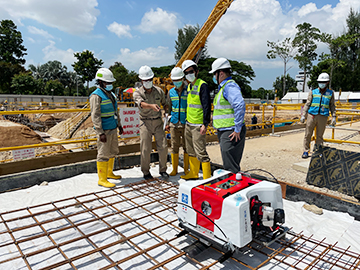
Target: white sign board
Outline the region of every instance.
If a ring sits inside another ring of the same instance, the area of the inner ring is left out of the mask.
[[[12,152],[14,161],[15,160],[20,160],[30,158],[35,158],[35,152],[34,148],[31,148],[29,149],[13,150]]]
[[[139,126],[140,122],[139,110],[136,106],[132,108],[120,108],[120,118],[124,133],[120,136],[124,138],[139,136],[140,134],[140,130]]]

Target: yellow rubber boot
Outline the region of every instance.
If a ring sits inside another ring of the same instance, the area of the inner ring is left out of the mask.
[[[184,172],[186,176],[189,172],[189,157],[187,153],[184,153],[184,163],[183,161],[184,165]]]
[[[199,177],[198,175],[200,167],[200,161],[195,157],[189,156],[189,158],[190,172],[188,174],[181,176],[181,178],[186,180],[191,179],[198,179]]]
[[[105,187],[110,188],[115,186],[115,184],[111,183],[107,180],[108,162],[97,162],[97,169],[99,178],[98,183],[98,185]]]
[[[178,152],[177,154],[171,154],[172,165],[173,169],[171,173],[168,175],[173,176],[175,176],[176,175],[178,171],[179,156]]]
[[[113,172],[113,170],[115,158],[110,158],[108,162],[108,165],[107,178],[114,179],[121,179],[122,177],[123,176],[117,175],[116,176]]]
[[[203,179],[207,179],[211,177],[211,166],[210,162],[204,162],[202,163]]]

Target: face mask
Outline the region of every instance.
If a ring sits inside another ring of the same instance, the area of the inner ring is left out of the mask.
[[[184,81],[175,81],[177,82],[173,82],[175,87],[178,89],[182,86],[183,82]]]
[[[111,91],[113,89],[113,85],[112,84],[110,85],[106,85],[105,89],[108,91]]]
[[[324,89],[326,87],[326,83],[319,83],[318,85],[320,89]]]
[[[218,84],[215,74],[213,77],[213,82],[217,85]]]
[[[143,84],[144,88],[149,89],[151,89],[153,85],[153,82],[151,81],[143,81]]]
[[[187,74],[186,77],[186,79],[192,83],[195,79],[196,77],[194,73],[190,73],[192,74]]]

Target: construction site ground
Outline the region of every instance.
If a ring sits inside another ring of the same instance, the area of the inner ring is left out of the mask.
[[[268,247],[252,243],[240,249],[229,259],[223,262],[218,262],[223,252],[215,248],[209,248],[198,255],[189,256],[183,249],[197,241],[190,235],[175,237],[180,231],[176,215],[177,185],[172,184],[179,181],[182,170],[168,182],[158,181],[142,181],[142,172],[138,166],[131,169],[115,171],[124,177],[120,180],[112,180],[118,185],[112,190],[97,186],[98,177],[96,173],[80,175],[66,179],[25,189],[0,194],[0,269],[187,269],[352,269],[360,269],[360,223],[348,214],[324,210],[322,215],[317,215],[303,208],[304,203],[284,200],[284,207],[286,219],[285,226],[292,228],[286,237]],[[151,167],[151,174],[158,176],[158,166]]]

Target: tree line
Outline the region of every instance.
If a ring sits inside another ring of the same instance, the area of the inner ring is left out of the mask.
[[[331,88],[336,90],[351,91],[358,91],[360,80],[360,14],[351,9],[346,21],[347,27],[343,34],[337,36],[325,33],[321,33],[319,29],[305,22],[296,26],[297,32],[294,38],[289,37],[277,42],[267,41],[269,50],[266,56],[270,59],[280,58],[284,64],[283,75],[276,78],[273,84],[273,89],[267,90],[263,88],[255,90],[251,88],[250,83],[255,77],[255,73],[251,66],[245,63],[229,59],[232,67],[233,78],[240,86],[244,97],[250,98],[273,99],[275,94],[280,98],[290,91],[297,91],[296,82],[288,73],[287,64],[291,59],[295,59],[305,74],[310,74],[309,86],[313,89],[317,87],[316,77],[323,72],[329,73],[331,77]],[[72,65],[74,71],[69,71],[67,67],[57,60],[51,61],[37,66],[29,65],[27,70],[24,66],[25,62],[24,56],[27,50],[23,45],[22,35],[12,20],[2,20],[0,24],[0,71],[2,75],[0,79],[0,93],[21,94],[84,96],[89,95],[95,86],[89,88],[89,84],[95,76],[96,72],[104,63],[101,59],[97,59],[91,51],[87,50],[74,53],[76,60]],[[174,60],[178,61],[200,29],[199,25],[193,26],[188,25],[178,30],[178,36],[175,42],[175,49]],[[114,87],[133,87],[135,83],[139,81],[137,72],[128,70],[121,62],[115,62],[110,68],[116,80]],[[199,68],[199,77],[206,81],[212,90],[218,87],[212,82],[212,75],[207,72],[215,58],[209,56],[205,45],[198,64]],[[172,65],[152,68],[156,77],[168,77],[172,68],[176,65]],[[319,42],[327,43],[329,54],[321,53],[319,56],[316,52]],[[314,60],[318,60],[317,65],[313,65]]]
[[[299,66],[304,72],[303,90],[304,92],[306,75],[310,74],[310,80],[307,85],[313,89],[318,87],[317,78],[321,73],[325,72],[330,75],[330,80],[329,87],[334,90],[353,91],[359,91],[360,79],[360,13],[355,11],[351,8],[348,16],[346,20],[346,28],[342,34],[338,35],[323,33],[317,28],[306,22],[296,26],[297,32],[294,38],[286,38],[282,41],[275,42],[267,41],[267,44],[270,49],[267,54],[268,59],[280,58],[283,61],[284,67],[283,75],[274,82],[273,86],[280,90],[285,94],[289,91],[293,91],[293,85],[289,77],[286,75],[288,70],[287,63],[293,58],[298,62]],[[319,56],[316,51],[320,42],[327,45],[329,53],[321,53]],[[312,65],[315,60],[319,61],[316,65]],[[283,83],[278,84],[278,79]]]

